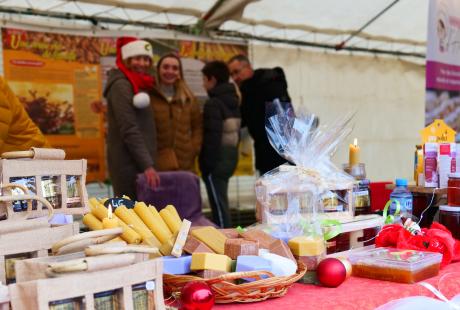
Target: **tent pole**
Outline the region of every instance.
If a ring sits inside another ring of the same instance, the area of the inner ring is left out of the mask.
[[[335,50],[340,50],[344,48],[347,42],[350,40],[365,29],[365,28],[371,24],[381,16],[398,2],[401,0],[395,0],[381,11],[375,16],[356,31],[354,32],[350,35],[343,41],[335,46]]]

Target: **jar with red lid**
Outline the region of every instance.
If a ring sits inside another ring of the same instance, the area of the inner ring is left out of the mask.
[[[460,173],[451,173],[447,176],[449,176],[448,182],[447,195],[448,205],[451,206],[460,206]]]
[[[448,228],[451,232],[453,237],[457,239],[460,239],[460,206],[449,206],[443,205],[439,207],[440,212],[439,215],[439,222]]]

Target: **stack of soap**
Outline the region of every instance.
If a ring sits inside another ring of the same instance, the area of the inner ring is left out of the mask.
[[[225,235],[220,232],[215,228],[210,226],[194,229],[191,232],[192,236],[196,237],[199,240],[204,243],[216,253],[220,254],[224,254],[225,250],[225,242],[227,238]]]
[[[164,256],[162,257],[163,263],[163,273],[168,274],[186,274],[191,272],[191,268],[192,256],[188,255],[189,256],[182,256],[178,258],[177,258],[173,256]]]
[[[256,229],[252,229],[241,233],[240,234],[243,238],[249,240],[254,241],[258,241],[259,243],[259,247],[261,248],[268,249],[270,248],[270,244],[277,240],[271,236],[263,231],[261,230]]]
[[[224,255],[209,253],[193,253],[192,256],[191,270],[197,271],[204,270],[213,270],[217,271],[230,272],[231,270],[232,261],[228,256]]]
[[[316,270],[316,267],[319,262],[324,256],[326,251],[323,237],[317,236],[299,236],[301,237],[296,237],[289,240],[288,244],[295,258],[299,261],[306,265],[307,270]]]
[[[258,255],[259,248],[258,246],[258,242],[242,239],[227,239],[225,242],[225,249],[224,254],[228,256],[232,259],[237,259],[238,256],[243,255]]]

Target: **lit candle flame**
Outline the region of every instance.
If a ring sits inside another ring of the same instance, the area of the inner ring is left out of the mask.
[[[112,211],[112,207],[111,204],[109,204],[108,209],[108,216],[106,216],[110,219],[112,219],[113,215]]]
[[[357,138],[354,138],[354,142],[353,143],[355,147],[358,146],[358,142]]]

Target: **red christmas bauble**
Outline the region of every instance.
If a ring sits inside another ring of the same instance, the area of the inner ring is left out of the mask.
[[[330,287],[337,287],[343,283],[346,278],[347,271],[343,263],[339,259],[333,258],[326,258],[319,263],[317,267],[317,278],[320,283],[325,286]]]
[[[214,295],[210,288],[205,282],[199,281],[193,281],[188,283],[182,288],[180,298],[180,310],[209,310],[213,307],[215,300]]]

